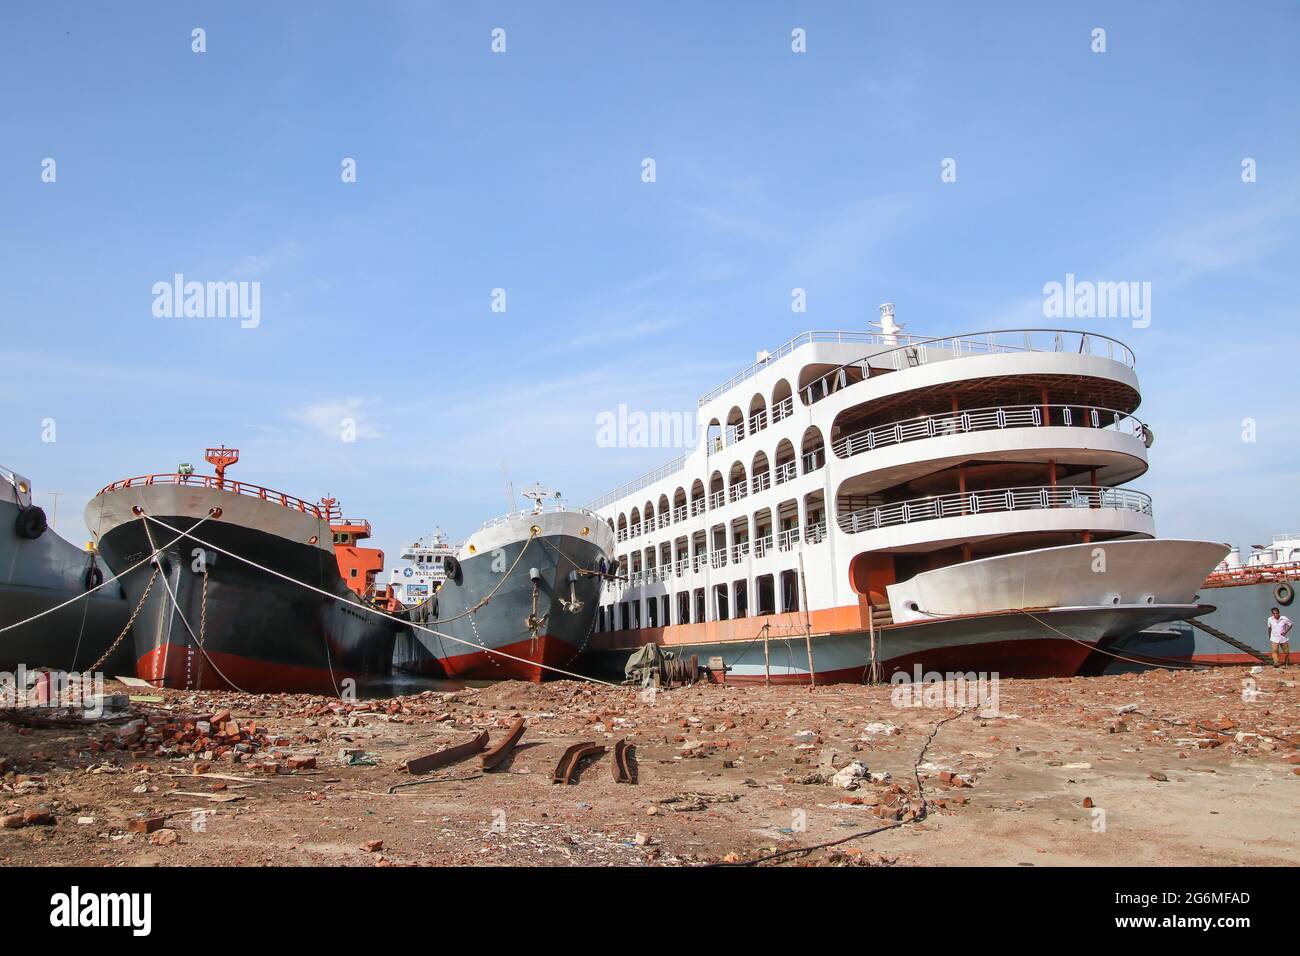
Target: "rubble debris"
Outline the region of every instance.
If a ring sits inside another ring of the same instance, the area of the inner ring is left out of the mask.
[[[174,846],[180,841],[178,835],[175,830],[167,828],[162,828],[150,834],[148,840],[150,845],[159,847]]]
[[[832,776],[829,781],[834,786],[847,790],[856,790],[861,779],[867,776],[868,771],[866,766],[858,761],[852,761]]]
[[[864,738],[877,735],[890,736],[901,734],[901,729],[898,725],[888,722],[872,721],[863,728]]]
[[[895,708],[887,686],[766,687],[697,683],[654,695],[569,681],[515,682],[361,702],[291,694],[160,690],[161,702],[132,701],[119,721],[67,729],[0,722],[0,859],[21,865],[158,863],[159,853],[178,865],[335,865],[339,862],[395,865],[383,852],[337,854],[371,837],[391,842],[412,835],[403,863],[478,863],[507,851],[520,862],[655,865],[791,862],[799,853],[768,858],[806,840],[802,862],[819,865],[954,863],[953,839],[982,833],[994,814],[1014,814],[1006,828],[1055,822],[1085,828],[1096,803],[1126,806],[1126,826],[1111,840],[1064,840],[1055,849],[1076,864],[1201,858],[1204,829],[1192,835],[1162,825],[1169,813],[1210,801],[1198,781],[1210,780],[1247,806],[1276,808],[1300,771],[1300,699],[1289,671],[1258,674],[1249,700],[1241,694],[1247,668],[1001,682],[1001,715],[967,713],[943,727],[949,709]],[[617,749],[620,738],[655,775],[656,789],[644,795],[593,774],[583,802],[545,792],[554,753],[576,740]],[[521,719],[544,748],[514,751],[511,773],[484,774],[468,763],[412,778],[399,776],[401,757],[489,733],[498,746]],[[1218,846],[1233,865],[1279,865],[1300,857],[1300,840],[1238,817],[1208,816],[1210,826],[1245,828],[1251,837]],[[1183,772],[1163,771],[1167,781],[1181,781],[1154,806],[1140,798],[1155,765],[1177,759]],[[188,813],[222,805],[240,824],[190,831]],[[945,841],[924,828],[890,836],[888,830],[923,817],[927,807],[951,834]],[[23,823],[24,813],[44,806],[57,821],[54,829]],[[156,848],[148,838],[164,828],[177,833],[176,845]],[[153,831],[128,832],[134,815],[158,819]],[[985,852],[991,863],[1017,862],[999,843]],[[498,809],[508,824],[500,833],[491,825]],[[806,831],[790,821],[795,811],[806,813]],[[867,843],[821,846],[847,836]],[[987,793],[972,801],[971,783]]]
[[[689,812],[703,810],[712,805],[722,803],[731,803],[740,800],[739,795],[734,793],[714,793],[690,792],[677,794],[657,800],[656,803],[675,812]]]

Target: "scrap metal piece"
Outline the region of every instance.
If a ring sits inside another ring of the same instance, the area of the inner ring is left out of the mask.
[[[613,753],[613,776],[616,783],[636,784],[635,770],[631,755],[635,747],[629,744],[626,738],[621,738],[615,743]]]
[[[561,757],[553,776],[553,783],[570,784],[579,764],[587,758],[602,755],[607,747],[591,742],[582,742],[569,747]]]
[[[413,774],[422,774],[465,759],[484,750],[488,741],[488,733],[484,731],[467,743],[447,747],[431,754],[406,761],[407,770]]]
[[[493,769],[508,758],[523,735],[525,727],[525,719],[521,716],[514,723],[505,737],[493,747],[479,756],[480,768],[485,771]]]

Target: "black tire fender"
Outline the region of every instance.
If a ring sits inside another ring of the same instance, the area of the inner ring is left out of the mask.
[[[1294,599],[1294,588],[1289,582],[1282,582],[1277,585],[1274,590],[1274,598],[1280,605],[1289,606]]]
[[[84,577],[84,586],[86,591],[90,591],[102,585],[104,581],[104,576],[102,571],[96,564],[92,564],[87,570]]]
[[[38,539],[44,532],[48,526],[47,520],[44,510],[37,506],[32,506],[19,511],[15,523],[15,529],[19,537],[30,540]]]

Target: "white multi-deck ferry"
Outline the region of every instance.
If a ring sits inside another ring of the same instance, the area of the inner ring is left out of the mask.
[[[939,338],[905,334],[888,303],[881,307],[880,332],[803,332],[698,400],[704,441],[685,455],[591,504],[616,534],[619,578],[604,587],[594,643],[596,666],[618,668],[629,653],[652,642],[705,663],[729,681],[862,680],[875,668],[884,679],[897,670],[979,670],[1015,676],[1073,675],[1096,648],[1156,623],[1195,616],[1198,587],[1228,550],[1226,544],[1157,539],[1149,496],[1120,486],[1144,474],[1153,432],[1135,417],[1140,398],[1133,351],[1109,336],[1060,330],[1010,330]]]
[[[396,606],[413,607],[422,603],[432,596],[446,577],[447,558],[454,558],[457,549],[439,528],[429,535],[419,539],[403,549],[399,558],[406,564],[391,569],[387,596]]]

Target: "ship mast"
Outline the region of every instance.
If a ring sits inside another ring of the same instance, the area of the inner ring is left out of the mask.
[[[215,466],[218,488],[224,488],[224,476],[226,468],[239,460],[239,449],[228,449],[223,445],[218,448],[209,448],[205,450],[205,460]]]

